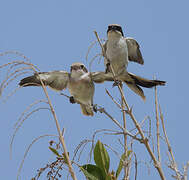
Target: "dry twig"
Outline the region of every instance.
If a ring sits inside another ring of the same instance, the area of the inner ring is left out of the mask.
[[[158,104],[157,91],[157,87],[155,87],[155,105],[156,119],[156,131],[157,145],[158,159],[159,163],[161,163],[161,159],[160,148],[160,139],[159,124],[160,124],[159,121]]]

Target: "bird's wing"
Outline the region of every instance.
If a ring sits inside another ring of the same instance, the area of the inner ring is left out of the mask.
[[[40,78],[42,80],[45,86],[48,86],[54,90],[60,91],[66,88],[69,80],[69,73],[65,71],[52,71],[50,72],[42,72],[36,73],[32,76],[27,77],[21,80],[19,84],[19,85],[24,87],[29,86],[41,86]]]
[[[112,73],[107,73],[99,71],[97,72],[91,72],[91,77],[93,82],[98,83],[103,83],[105,81],[114,81],[114,79]]]
[[[102,46],[103,46],[104,52],[105,53],[106,53],[107,47],[107,43],[108,39]],[[103,53],[102,51],[102,55],[105,56]]]
[[[127,42],[128,50],[128,55],[129,61],[133,61],[138,63],[140,64],[144,64],[144,61],[142,55],[140,51],[140,47],[136,40],[132,38],[125,38],[126,42]]]

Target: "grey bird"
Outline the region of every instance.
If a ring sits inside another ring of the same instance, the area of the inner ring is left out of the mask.
[[[108,26],[107,35],[108,39],[107,40],[103,45],[104,53],[106,54],[103,54],[104,58],[104,63],[106,67],[105,73],[111,73],[113,68],[116,80],[125,82],[129,88],[135,92],[137,94],[142,97],[143,100],[145,100],[144,92],[143,91],[139,86],[150,88],[159,85],[165,85],[166,81],[153,80],[149,80],[128,72],[127,70],[128,62],[131,61],[138,63],[142,65],[144,64],[144,62],[140,49],[140,47],[136,40],[132,38],[128,38],[124,37],[124,36],[121,26],[117,24],[112,24]]]
[[[71,104],[76,102],[80,104],[81,110],[84,115],[88,116],[92,116],[94,115],[93,110],[93,99],[95,87],[94,86],[94,82],[99,83],[101,83],[105,81],[111,81],[113,77],[109,74],[105,74],[104,72],[97,72],[89,73],[87,69],[83,63],[73,63],[71,66],[70,73],[63,71],[62,71],[40,72],[33,75],[25,78],[20,81],[19,85],[23,87],[32,86],[41,86],[41,82],[40,79],[43,81],[44,85],[49,87],[53,89],[53,90],[60,91],[66,89],[67,87],[71,95],[70,100]]]

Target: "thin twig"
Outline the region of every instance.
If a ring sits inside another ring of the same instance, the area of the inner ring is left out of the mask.
[[[1,65],[0,68],[3,68],[10,65],[15,64],[22,64],[27,65],[33,67],[33,69],[36,73],[37,71],[36,70],[40,71],[38,67],[30,63],[28,63],[24,61],[17,60],[15,61],[14,61]],[[35,68],[35,69],[34,70],[34,68]]]
[[[127,129],[126,126],[126,117],[125,110],[124,112],[125,106],[123,101],[123,97],[121,95],[121,105],[123,120],[123,126],[126,130]],[[127,152],[128,151],[127,144],[127,136],[128,135],[124,134],[124,147],[125,159],[126,157],[125,161],[128,161]],[[124,166],[124,180],[127,180],[129,177],[129,171],[130,167],[129,169],[129,163],[128,166]],[[122,81],[120,85],[121,89],[123,89],[123,86]]]
[[[10,78],[16,74],[17,73],[24,70],[29,70],[30,69],[31,71],[32,67],[23,67],[21,68],[16,69],[13,73],[12,73],[4,79],[0,86],[0,97],[1,95],[3,91],[3,89],[7,86],[4,85],[9,79]]]
[[[68,98],[69,98],[71,97],[63,93],[60,93],[60,95],[62,95]]]
[[[160,105],[159,104],[160,117],[163,130],[164,135],[168,149],[169,155],[170,153],[170,159],[171,157],[170,162],[172,167],[175,172],[178,179],[181,179],[181,177],[177,167],[177,164],[175,160],[171,146],[169,142],[168,136],[167,135],[165,126],[164,121],[163,115],[161,109]]]
[[[3,100],[3,101],[5,104],[7,100],[20,89],[23,87],[18,87],[16,88],[7,95]]]
[[[20,175],[20,173],[22,169],[25,159],[29,151],[33,144],[39,140],[40,139],[46,137],[50,137],[48,136],[53,137],[59,137],[56,135],[43,135],[41,136],[40,136],[34,139],[30,145],[29,145],[24,154],[23,160],[22,161],[19,167],[17,175],[17,180],[18,180],[18,179]]]
[[[119,159],[123,161],[124,164],[124,160],[122,160],[121,155],[115,150],[114,149],[114,148],[106,144],[103,145],[105,146],[111,150],[117,157]]]
[[[16,128],[18,124],[22,119],[26,112],[28,112],[33,106],[38,104],[42,102],[47,103],[46,101],[42,99],[43,100],[37,100],[33,102],[33,103],[26,107],[26,108],[22,113],[17,122],[15,123],[14,128]]]
[[[137,170],[138,164],[137,157],[135,153],[134,152],[135,162],[135,180],[137,180],[137,176],[138,168]]]
[[[82,140],[79,144],[79,146],[78,144],[74,151],[74,154],[72,160],[73,162],[75,160],[76,156],[77,155],[79,151],[82,147],[83,146],[87,145],[89,142],[93,142],[91,140],[86,139]],[[83,150],[84,149],[82,149],[79,154],[78,161],[79,162],[80,157]]]
[[[96,58],[100,56],[99,60],[100,58],[101,60],[102,54],[97,54],[90,60],[89,67],[89,72],[91,72],[92,66],[92,64]]]
[[[102,107],[101,109],[97,111],[101,111],[99,112],[103,113],[113,121],[119,128],[123,130],[123,133],[133,138],[134,139],[135,139],[142,143],[143,142],[142,139],[137,138],[135,135],[133,135],[129,132],[123,127],[120,125],[118,121],[114,118],[103,108]]]
[[[157,91],[157,87],[155,87],[155,105],[156,119],[156,133],[157,143],[157,147],[158,159],[159,163],[161,163],[161,159],[160,148],[160,139],[159,124],[160,124],[159,121],[158,104]]]
[[[51,110],[49,108],[45,108],[41,107],[43,108],[38,108],[32,111],[25,116],[20,123],[16,128],[14,131],[14,132],[11,138],[10,145],[10,156],[12,156],[12,148],[15,136],[16,136],[16,134],[26,119],[28,119],[32,114],[41,110]]]
[[[65,156],[68,164],[69,170],[70,173],[73,179],[73,180],[77,180],[76,176],[73,170],[73,169],[68,153],[64,139],[62,135],[62,134],[59,123],[58,122],[58,118],[57,120],[56,114],[53,107],[50,99],[45,86],[43,82],[40,77],[39,75],[39,77],[40,81],[45,94],[47,99],[52,113],[56,124],[56,126],[59,136],[60,141],[64,150]]]
[[[6,51],[2,53],[0,53],[0,56],[4,56],[10,54],[14,54],[21,57],[27,61],[30,62],[30,59],[23,54],[23,53],[16,51]]]
[[[107,89],[105,89],[105,90],[108,95],[112,100],[118,107],[118,108],[122,109],[121,105],[116,101]]]
[[[182,180],[187,180],[188,172],[189,164],[189,160],[186,165],[185,165],[183,169],[184,169],[184,173],[183,177],[184,179]]]

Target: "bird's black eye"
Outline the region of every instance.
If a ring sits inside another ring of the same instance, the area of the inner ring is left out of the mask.
[[[84,65],[81,65],[80,68],[83,69],[84,69]]]
[[[121,27],[117,26],[116,25],[116,29],[121,32],[122,31]]]

